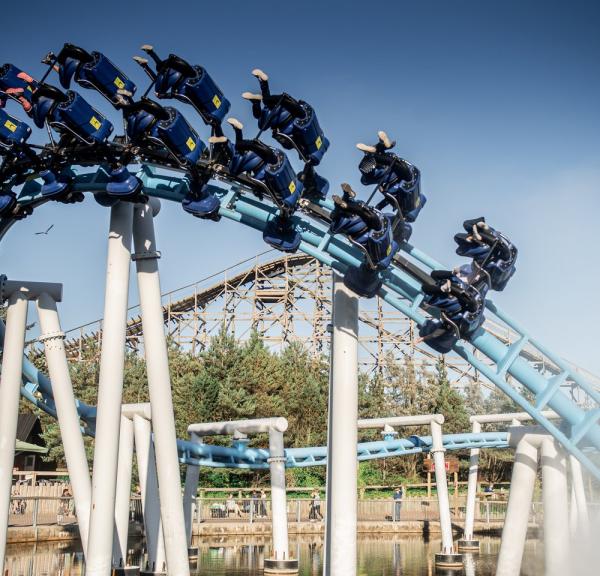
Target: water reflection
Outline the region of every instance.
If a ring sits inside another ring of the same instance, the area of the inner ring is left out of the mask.
[[[481,538],[480,554],[464,554],[464,571],[436,571],[433,561],[434,554],[440,549],[440,541],[436,537],[425,540],[419,536],[393,534],[372,536],[362,534],[359,539],[358,552],[358,576],[493,576],[500,543],[499,537]],[[193,543],[200,548],[199,560],[192,566],[192,573],[196,576],[255,576],[262,575],[263,558],[270,555],[270,540],[262,537],[248,536],[239,538],[222,537],[204,538]],[[79,546],[55,543],[9,546],[7,552],[6,574],[10,576],[81,576],[83,572],[83,556]],[[291,546],[300,559],[300,576],[321,576],[324,552],[322,538],[314,535],[303,535],[291,539]],[[526,545],[522,574],[529,576],[543,576],[542,548],[538,540],[529,540]],[[138,542],[131,545],[130,556],[132,561],[141,562],[141,546]]]

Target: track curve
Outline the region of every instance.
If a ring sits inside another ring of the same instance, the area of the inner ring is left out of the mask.
[[[470,343],[459,341],[454,350],[497,386],[582,462],[590,472],[600,480],[600,468],[581,450],[586,444],[600,451],[600,393],[561,359],[543,346],[491,301],[486,301],[487,314],[492,314],[519,334],[521,338],[509,346],[481,328],[473,335]],[[299,249],[342,275],[351,266],[359,266],[362,260],[361,252],[343,237],[331,235],[326,227],[328,215],[334,204],[326,200],[304,204],[291,220],[302,239]],[[407,243],[402,247],[403,255],[396,257],[392,266],[381,274],[383,285],[378,294],[382,299],[420,325],[428,318],[421,309],[424,298],[422,283],[431,270],[443,268],[441,264]],[[261,231],[278,212],[275,206],[252,195],[251,191],[236,183],[221,182],[210,185],[210,192],[221,200],[220,216]],[[177,173],[160,173],[145,164],[138,175],[148,196],[181,203],[188,189],[188,180]],[[23,392],[26,398],[43,408],[52,411],[52,390],[50,381],[38,372],[25,377],[30,387],[25,386]],[[108,176],[103,168],[87,172],[74,165],[75,191],[97,193],[105,192]],[[542,374],[522,354],[525,345],[532,346],[562,370],[549,378]],[[40,193],[41,183],[31,179],[24,186],[18,198],[19,204],[37,208],[45,202]],[[592,400],[594,408],[585,412],[559,388],[568,378]],[[80,403],[78,408],[91,433],[94,408]],[[561,416],[564,424],[560,427],[545,418],[542,412],[547,406]],[[4,217],[0,222],[0,241],[15,222]],[[532,403],[521,390],[510,383],[512,378],[535,396]],[[487,357],[486,363],[477,354]]]

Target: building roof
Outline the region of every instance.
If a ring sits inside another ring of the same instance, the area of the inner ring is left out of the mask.
[[[35,426],[38,421],[38,417],[31,413],[22,413],[18,415],[17,431],[16,438],[21,441],[26,442],[29,438]]]
[[[45,454],[48,452],[48,448],[25,442],[20,440],[16,440],[16,445],[15,449],[17,454],[22,453],[38,453]]]

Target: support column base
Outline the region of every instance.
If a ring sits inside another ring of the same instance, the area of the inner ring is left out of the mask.
[[[436,568],[438,567],[444,569],[463,569],[463,555],[458,553],[445,553],[441,552],[435,554],[435,562]]]
[[[264,574],[294,574],[298,573],[299,567],[299,563],[297,559],[277,560],[279,559],[264,559]]]
[[[468,540],[460,539],[457,544],[459,551],[479,551],[479,540]]]
[[[127,566],[125,567],[119,567],[113,568],[112,572],[112,576],[140,576],[140,566]]]
[[[197,547],[188,547],[188,557],[190,560],[194,560],[198,559],[199,555],[199,548]]]

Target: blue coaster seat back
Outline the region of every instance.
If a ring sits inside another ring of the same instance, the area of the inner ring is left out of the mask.
[[[11,64],[7,63],[0,67],[0,90],[15,98],[17,94],[25,99],[30,104],[24,107],[28,113],[31,104],[33,93],[39,84],[22,70]]]
[[[359,200],[349,200],[346,196],[344,199],[347,203],[346,207],[342,207],[338,202],[331,214],[330,233],[335,234],[342,233],[363,247],[378,270],[386,269],[391,263],[392,259],[399,247],[393,236],[392,224],[394,217],[388,214],[383,214]],[[366,221],[364,214],[370,214],[371,222]]]
[[[302,193],[303,185],[298,179],[292,167],[286,154],[279,150],[275,150],[277,162],[265,165],[264,176],[264,182],[271,191],[282,203],[287,210],[294,211]]]
[[[161,140],[170,151],[181,160],[192,165],[196,164],[206,146],[198,134],[190,125],[182,114],[177,109],[170,107],[164,107],[168,114],[168,118],[163,120],[159,120],[153,130],[153,134],[160,140]]]
[[[220,125],[230,109],[230,103],[209,74],[201,65],[191,65],[176,55],[171,54],[168,58],[157,65],[157,75],[155,85],[155,90],[158,97],[163,98],[173,97],[191,103],[209,125]]]
[[[68,99],[64,102],[60,102],[56,107],[50,123],[53,127],[55,123],[65,125],[76,135],[81,139],[89,143],[98,143],[105,142],[113,131],[113,125],[109,120],[90,105],[81,95],[76,92],[69,90],[66,94]]]
[[[463,226],[467,233],[456,234],[454,239],[457,244],[456,254],[471,258],[489,275],[492,290],[502,291],[516,271],[515,265],[518,254],[518,250],[512,242],[502,234],[485,223],[484,217],[464,221]]]
[[[398,203],[406,222],[415,222],[420,212],[426,203],[426,198],[421,192],[421,183],[420,171],[413,165],[396,155],[389,152],[383,153],[367,153],[358,166],[361,173],[361,182],[365,185],[378,185],[384,196],[388,194],[394,197]],[[391,202],[384,200],[378,205],[379,209]]]
[[[365,247],[372,260],[377,266],[381,270],[388,268],[391,263],[393,257],[398,250],[399,246],[394,240],[392,230],[392,223],[393,217],[389,215],[383,215],[383,230],[379,232],[373,231],[369,234]]]
[[[12,191],[0,189],[0,217],[4,217],[9,215],[14,209],[17,203],[16,200],[16,196]]]
[[[349,186],[343,184],[344,198],[334,196],[335,207],[331,214],[330,233],[335,234],[342,233],[362,247],[367,256],[364,262],[358,267],[349,267],[344,276],[344,284],[360,296],[368,298],[374,297],[383,283],[377,272],[388,268],[399,247],[393,236],[392,224],[394,216],[382,213],[359,200],[354,200],[354,193]]]
[[[57,57],[58,71],[61,84],[65,89],[69,88],[72,79],[82,86],[87,88],[96,89],[115,106],[119,107],[119,101],[117,95],[119,90],[125,90],[133,95],[136,90],[136,86],[114,63],[101,53],[95,51],[88,53],[84,50],[71,44],[66,44]]]
[[[132,142],[138,142],[150,132],[157,120],[156,116],[144,108],[137,108],[126,112],[126,129],[127,135]]]
[[[287,134],[291,134],[293,121],[294,119],[290,112],[280,105],[271,107],[268,107],[265,103],[262,107],[260,115],[258,119],[258,126],[261,131],[272,130],[278,130]],[[288,140],[285,145],[288,149],[291,146]]]
[[[11,148],[15,145],[24,144],[31,135],[31,128],[25,123],[11,116],[0,108],[0,146],[7,148]]]
[[[469,235],[465,233],[459,233],[454,236],[454,240],[457,245],[456,254],[464,257],[471,258],[480,263],[489,255],[491,246],[473,241]]]
[[[195,165],[206,147],[201,138],[177,109],[170,107],[164,107],[148,98],[142,98],[141,100],[128,107],[125,112],[127,134],[132,142],[143,144],[145,138],[149,138],[159,145],[167,148],[181,165]]]
[[[293,137],[304,157],[314,166],[318,165],[329,147],[329,141],[325,136],[313,108],[308,104],[301,101],[301,105],[305,110],[306,114],[306,118],[295,118],[293,125]]]
[[[448,271],[434,271],[431,275],[436,283],[434,286],[426,285],[422,288],[426,295],[425,301],[428,307],[436,308],[440,313],[441,317],[427,320],[420,328],[419,332],[421,337],[425,339],[428,345],[440,353],[447,353],[459,339],[467,339],[484,323],[485,295],[488,285],[475,286],[461,280],[455,273]]]
[[[54,118],[54,112],[59,102],[63,102],[67,100],[67,96],[55,87],[48,85],[40,85],[33,94],[32,101],[31,116],[36,126],[41,129],[44,128],[46,121],[51,122]]]
[[[329,142],[320,126],[313,108],[307,103],[303,101],[298,101],[304,113],[304,117],[294,117],[280,105],[270,111],[265,105],[262,112],[259,126],[262,130],[267,127],[272,129],[274,138],[289,150],[292,146],[289,140],[291,139],[299,151],[305,161],[309,162],[314,166],[318,165],[322,159],[329,146]]]
[[[333,234],[343,234],[362,245],[366,244],[369,232],[369,228],[361,217],[357,215],[341,215],[337,216],[332,214],[332,220],[329,231]]]
[[[252,173],[258,176],[258,179],[262,181],[264,170],[264,162],[258,155],[251,151],[244,152],[234,152],[230,162],[230,170],[232,174],[237,175],[243,174],[244,172]]]

